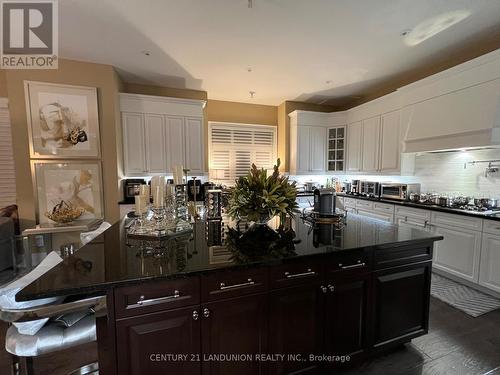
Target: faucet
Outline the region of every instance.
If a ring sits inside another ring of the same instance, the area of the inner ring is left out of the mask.
[[[485,170],[485,176],[486,178],[491,174],[495,173],[499,171],[499,168],[496,166],[494,166],[493,167],[492,162],[490,162]]]

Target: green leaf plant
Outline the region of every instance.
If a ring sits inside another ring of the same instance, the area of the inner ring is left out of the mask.
[[[238,178],[235,184],[230,190],[228,214],[231,218],[238,220],[244,218],[249,221],[262,222],[278,215],[283,223],[286,216],[293,216],[299,212],[296,200],[297,191],[295,182],[290,182],[288,177],[279,174],[280,159],[278,159],[272,173],[269,177],[266,170],[257,168],[254,163],[246,176]]]

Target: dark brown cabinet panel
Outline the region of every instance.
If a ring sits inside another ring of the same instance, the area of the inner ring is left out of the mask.
[[[195,308],[185,308],[150,314],[121,320],[116,323],[117,336],[117,373],[121,375],[151,375],[178,374],[188,375],[201,373],[201,362],[196,360],[201,354],[200,331],[200,324],[199,307]],[[165,354],[183,354],[188,356],[182,359],[163,358],[156,356]]]
[[[431,262],[424,262],[407,266],[403,266],[375,272],[373,284],[374,290],[373,296],[374,316],[374,347],[393,342],[408,341],[415,336],[427,332],[428,328],[429,298],[430,292]]]
[[[348,355],[352,357],[362,354],[367,346],[366,328],[368,315],[368,302],[370,274],[366,274],[347,277],[338,277],[330,279],[327,285],[328,291],[326,300],[325,317],[325,353],[336,356],[343,356]]]
[[[272,363],[269,370],[269,374],[285,374],[315,368],[315,363],[309,362],[307,355],[321,353],[322,349],[325,293],[319,285],[305,285],[287,288],[270,293],[269,328],[269,353],[276,353],[288,355],[299,355],[308,360],[302,361],[298,360],[282,361]]]
[[[239,298],[235,298],[203,304],[201,309],[202,321],[201,330],[202,334],[203,374],[231,375],[235,374],[242,375],[256,375],[265,373],[264,362],[254,361],[248,361],[243,358],[218,360],[218,354],[229,355],[233,354],[242,355],[251,355],[267,353],[267,294],[258,294]]]

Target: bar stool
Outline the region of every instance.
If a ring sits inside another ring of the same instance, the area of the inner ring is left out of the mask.
[[[5,347],[9,353],[26,359],[26,369],[28,375],[34,374],[33,358],[41,355],[55,352],[96,341],[96,328],[95,317],[106,315],[106,296],[97,296],[58,305],[48,305],[25,309],[0,309],[0,319],[7,322],[26,322],[69,315],[81,312],[88,312],[89,314],[67,328],[50,321],[34,335],[26,335],[19,333],[16,327],[12,326],[7,330]],[[76,375],[93,375],[98,374],[98,365],[96,361],[74,370],[69,374]]]

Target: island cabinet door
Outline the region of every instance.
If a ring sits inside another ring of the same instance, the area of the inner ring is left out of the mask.
[[[262,293],[241,297],[233,298],[202,304],[201,311],[202,362],[204,375],[231,375],[235,374],[242,375],[257,375],[266,373],[266,362],[255,360],[256,356],[265,354],[267,350],[267,295]]]
[[[431,270],[431,262],[422,262],[411,265],[396,267],[375,272],[373,283],[373,304],[374,308],[373,315],[373,343],[375,348],[409,341],[414,337],[427,332],[428,328]]]
[[[351,358],[359,356],[364,352],[367,347],[367,333],[368,301],[371,273],[365,273],[360,275],[353,275],[345,277],[335,277],[329,280],[327,284],[328,291],[327,293],[325,313],[325,352],[333,357],[341,356],[343,357],[348,356]],[[331,364],[342,364],[340,357],[339,361],[335,361]]]
[[[281,289],[270,293],[269,326],[269,353],[285,354],[285,359],[270,363],[269,374],[278,375],[296,373],[313,373],[317,368],[318,363],[310,360],[309,355],[321,354],[323,350],[324,306],[326,288],[317,284],[309,284]]]
[[[149,314],[118,320],[116,324],[117,338],[117,373],[121,375],[154,375],[177,374],[189,375],[201,374],[201,360],[200,324],[201,318],[199,306]]]

